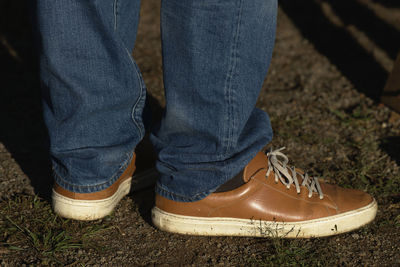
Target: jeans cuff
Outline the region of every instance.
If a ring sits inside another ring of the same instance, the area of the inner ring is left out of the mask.
[[[198,201],[206,197],[210,194],[213,192],[211,191],[210,191],[198,193],[192,197],[189,197],[177,194],[170,191],[164,188],[157,182],[155,190],[157,194],[168,199],[179,202],[193,202]]]
[[[53,166],[53,175],[55,182],[56,183],[63,188],[69,191],[76,193],[92,193],[104,190],[111,186],[114,182],[115,183],[125,170],[128,166],[132,160],[134,152],[128,154],[128,158],[125,160],[123,162],[119,167],[117,171],[105,182],[97,184],[87,185],[79,185],[68,182],[65,178],[58,174],[55,166]]]

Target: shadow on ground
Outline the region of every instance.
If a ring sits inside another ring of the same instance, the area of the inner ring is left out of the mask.
[[[400,136],[392,136],[386,138],[381,141],[381,148],[388,153],[391,158],[396,161],[397,164],[400,164]]]
[[[24,173],[29,177],[34,188],[37,194],[43,197],[48,198],[52,182],[50,164],[46,147],[47,133],[43,122],[42,115],[40,93],[40,88],[37,69],[37,62],[34,51],[31,30],[31,25],[28,14],[28,8],[26,2],[14,1],[3,1],[0,8],[0,16],[1,20],[0,29],[0,71],[3,75],[2,84],[2,89],[0,93],[0,122],[2,126],[0,133],[0,140],[18,163]]]
[[[292,20],[301,32],[303,36],[309,40],[316,48],[319,52],[326,56],[353,84],[356,89],[365,94],[377,102],[388,76],[388,72],[373,57],[375,47],[363,47],[351,31],[347,30],[349,26],[357,29],[361,32],[381,49],[394,61],[400,45],[400,34],[398,30],[391,25],[382,20],[371,10],[357,0],[341,1],[330,0],[326,1],[309,0],[307,1],[300,1],[282,0],[280,3],[282,8],[285,12]],[[382,1],[383,5],[394,6],[399,6],[399,1]]]
[[[373,1],[389,7],[400,7],[400,2],[397,0],[375,0]]]

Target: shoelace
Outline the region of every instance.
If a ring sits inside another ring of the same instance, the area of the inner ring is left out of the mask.
[[[303,174],[298,172],[294,167],[287,166],[288,161],[288,157],[280,151],[285,150],[285,146],[281,148],[267,153],[268,161],[268,169],[266,175],[267,179],[271,171],[274,171],[275,181],[276,182],[280,181],[289,189],[292,184],[294,184],[296,188],[297,193],[300,193],[300,186],[304,186],[308,188],[308,197],[311,198],[314,192],[318,193],[321,200],[324,196],[317,178],[310,177],[307,173]],[[301,177],[302,179],[301,185],[299,184],[298,177]]]

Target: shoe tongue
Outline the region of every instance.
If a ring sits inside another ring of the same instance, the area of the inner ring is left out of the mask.
[[[243,175],[243,179],[246,183],[259,171],[263,169],[267,169],[268,167],[268,159],[267,155],[263,152],[258,152],[256,156],[248,163],[244,170]]]
[[[233,190],[245,184],[245,183],[243,180],[243,170],[231,179],[227,181],[227,182],[220,186],[216,189],[215,193],[225,192]]]
[[[235,189],[243,185],[249,181],[258,171],[264,169],[268,167],[268,158],[263,152],[259,152],[248,164],[245,168],[232,178],[225,183],[219,186],[215,191],[215,193],[220,193],[230,191]]]

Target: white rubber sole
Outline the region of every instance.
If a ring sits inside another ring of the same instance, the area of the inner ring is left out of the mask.
[[[197,217],[177,215],[166,212],[156,207],[152,208],[152,219],[155,226],[160,229],[166,231],[176,233],[194,235],[219,236],[236,236],[259,237],[305,238],[329,236],[351,231],[369,223],[375,218],[377,210],[377,204],[375,200],[367,206],[341,214],[333,216],[317,219],[299,222],[289,222],[259,221],[248,219],[227,218],[219,217],[210,218],[204,217]]]
[[[53,208],[56,214],[60,215],[61,217],[84,221],[100,219],[110,214],[121,199],[130,192],[132,178],[129,178],[120,184],[120,185],[116,192],[110,197],[105,199],[97,200],[78,200],[69,198],[59,194],[53,190],[52,194],[52,198]]]
[[[77,200],[66,197],[59,194],[53,190],[52,197],[53,208],[56,214],[60,215],[62,217],[78,220],[82,220],[87,221],[100,219],[112,213],[112,212],[121,199],[129,193],[131,189],[132,184],[135,192],[150,187],[154,185],[158,177],[158,173],[155,168],[153,168],[135,175],[121,183],[118,189],[114,195],[106,199],[98,200]]]

